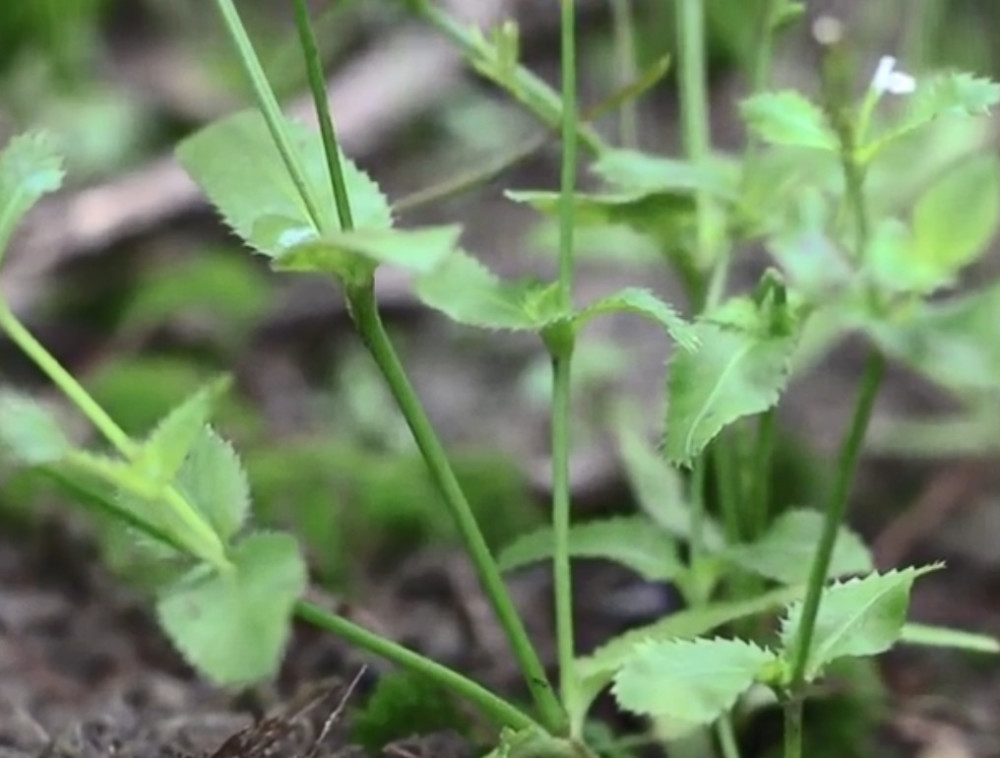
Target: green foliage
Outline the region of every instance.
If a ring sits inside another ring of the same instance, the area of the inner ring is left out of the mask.
[[[889,291],[916,292],[923,293],[952,284],[956,273],[984,253],[1000,225],[1000,161],[994,158],[977,157],[963,161],[946,172],[919,197],[913,210],[912,231],[894,219],[886,219],[877,228],[869,254],[869,260],[879,284]]]
[[[245,522],[250,504],[250,492],[246,474],[235,450],[210,427],[203,425],[198,436],[190,448],[177,474],[177,487],[194,507],[207,518],[215,533],[228,542],[235,537]]]
[[[761,93],[750,96],[741,103],[741,113],[748,126],[759,138],[772,145],[809,148],[836,152],[839,146],[837,135],[829,125],[823,112],[819,107],[794,91],[783,91],[771,93]]]
[[[316,227],[272,140],[262,115],[249,110],[215,122],[182,142],[177,150],[179,161],[219,210],[226,222],[240,238],[259,252],[272,257],[280,253],[292,242],[303,242],[302,234],[313,236],[339,229],[334,198],[320,135],[292,121],[285,124],[302,159],[309,191],[324,214],[318,221],[321,228]],[[354,223],[359,230],[386,230],[393,225],[388,202],[375,183],[346,157],[341,156],[351,201]],[[296,235],[294,239],[283,239],[274,219],[281,219],[287,234]]]
[[[909,568],[880,574],[876,573],[832,585],[824,590],[822,597],[806,668],[807,681],[816,678],[827,665],[843,657],[871,656],[886,651],[899,640],[905,620],[911,587],[916,578],[940,567],[936,565],[922,568]],[[802,603],[793,603],[782,620],[781,638],[785,648],[785,660],[792,660],[795,656],[801,621]]]
[[[247,339],[252,328],[268,307],[272,289],[268,281],[251,260],[228,249],[205,249],[199,251],[189,260],[156,267],[146,275],[130,296],[120,319],[128,331],[135,331],[157,327],[178,317],[203,317],[219,330],[228,345],[240,345]]]
[[[822,513],[810,510],[790,510],[778,517],[760,539],[750,544],[734,546],[725,552],[725,557],[742,568],[770,579],[789,585],[801,585],[808,581],[816,546],[819,542],[823,525]],[[830,565],[829,575],[833,577],[871,572],[874,567],[869,551],[856,534],[842,526]]]
[[[744,618],[775,611],[785,604],[802,596],[804,590],[800,587],[789,587],[770,591],[752,598],[728,602],[713,602],[701,607],[678,611],[650,624],[628,631],[609,641],[587,656],[577,660],[577,671],[583,682],[584,690],[591,702],[628,662],[638,646],[652,642],[666,642],[692,639],[709,633],[716,629]]]
[[[868,324],[869,333],[887,353],[961,397],[975,396],[995,392],[1000,380],[1000,341],[996,340],[996,326],[1000,321],[1000,284],[992,283],[985,288],[931,304],[922,304],[901,310],[894,319]]]
[[[869,145],[862,149],[862,155],[869,160],[884,146],[925,126],[942,117],[970,117],[984,115],[1000,101],[1000,86],[990,80],[962,72],[944,72],[919,81],[916,91],[907,99],[905,109],[898,119],[888,125]]]
[[[22,466],[37,466],[61,460],[71,448],[71,444],[56,417],[39,403],[25,394],[5,389],[0,389],[0,438],[0,459],[5,459]]]
[[[43,133],[28,133],[14,137],[5,147],[0,155],[0,262],[15,228],[27,212],[45,195],[59,189],[63,181],[62,159],[56,152],[50,137]]]
[[[646,290],[630,288],[600,299],[574,313],[566,309],[560,301],[557,286],[532,279],[504,282],[471,256],[462,252],[450,256],[437,268],[416,282],[416,292],[423,304],[446,315],[452,320],[462,324],[486,329],[520,331],[540,333],[550,327],[565,323],[579,330],[595,317],[615,313],[630,313],[644,317],[663,327],[670,336],[683,346],[690,348],[697,344],[692,327],[671,307]]]
[[[700,346],[697,350],[676,352],[671,359],[667,387],[667,410],[665,449],[668,460],[688,466],[724,427],[741,418],[768,410],[776,404],[789,379],[790,360],[796,345],[799,327],[797,316],[789,305],[780,301],[755,302],[752,298],[737,298],[700,317],[694,327]]]
[[[351,740],[365,749],[372,755],[379,754],[387,744],[393,741],[419,735],[449,730],[463,735],[469,732],[469,721],[447,692],[425,677],[405,671],[382,674],[374,691],[362,708],[352,716],[350,730]]]
[[[203,565],[197,566],[175,583],[161,590],[157,605],[159,620],[186,659],[216,682],[229,685],[249,683],[271,676],[276,670],[283,656],[294,604],[306,588],[307,574],[294,539],[287,535],[259,533],[248,536],[235,546],[231,554],[232,568],[224,571]]]
[[[610,560],[628,568],[650,581],[674,579],[683,569],[674,540],[666,533],[652,528],[645,516],[618,517],[571,525],[569,549],[572,557]],[[497,559],[502,570],[508,571],[533,563],[553,558],[554,539],[551,527],[543,527],[520,537],[502,550]]]
[[[634,423],[624,422],[619,427],[619,449],[630,485],[640,507],[656,526],[677,538],[687,540],[691,535],[691,512],[679,471],[672,466],[645,440],[638,434]],[[722,532],[714,520],[707,519],[701,525],[703,542],[709,550],[717,550],[725,544]]]
[[[218,398],[230,388],[230,378],[223,377],[197,391],[172,410],[151,433],[136,455],[135,465],[141,472],[145,481],[167,483],[172,482],[198,440],[210,418]]]
[[[619,705],[630,712],[658,717],[661,727],[669,723],[669,731],[676,737],[701,726],[710,724],[733,706],[738,698],[756,681],[766,678],[769,669],[778,663],[777,654],[742,640],[717,638],[643,643],[635,647],[631,660],[616,674],[613,692]]]

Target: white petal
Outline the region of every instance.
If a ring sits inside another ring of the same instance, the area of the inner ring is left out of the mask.
[[[889,90],[891,80],[895,72],[896,58],[889,56],[883,56],[880,60],[872,79],[871,88],[878,93],[881,94]]]
[[[899,95],[909,94],[914,92],[916,88],[916,81],[914,77],[901,72],[893,72],[888,81],[887,91],[892,94]]]

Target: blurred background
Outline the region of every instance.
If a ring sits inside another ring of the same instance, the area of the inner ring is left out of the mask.
[[[142,434],[174,404],[218,371],[234,371],[237,384],[220,413],[219,426],[246,458],[260,520],[298,531],[322,585],[339,594],[370,599],[368,610],[445,659],[460,657],[460,643],[436,620],[427,627],[417,609],[442,603],[428,576],[453,572],[454,535],[402,422],[350,329],[338,290],[313,278],[273,274],[225,231],[171,156],[175,143],[212,119],[250,104],[250,93],[214,8],[205,0],[7,0],[0,4],[0,144],[21,130],[42,128],[55,135],[68,162],[66,188],[34,211],[4,262],[0,289],[34,331],[128,431]],[[543,133],[533,117],[473,73],[447,40],[391,0],[312,2],[336,120],[346,152],[375,177],[395,205],[400,224],[459,222],[465,243],[502,275],[551,271],[555,246],[554,227],[503,197],[504,189],[553,189],[558,178],[558,146],[553,140],[484,185],[429,200],[425,192],[501,157]],[[544,518],[548,490],[547,365],[535,340],[461,330],[420,309],[402,279],[381,277],[378,291],[405,362],[443,435],[494,547]],[[890,562],[946,557],[968,572],[915,598],[915,609],[929,621],[1000,630],[996,537],[1000,532],[1000,486],[988,461],[1000,448],[995,434],[974,456],[910,459],[884,450],[865,465],[854,521]],[[785,38],[777,60],[776,83],[815,89],[816,56],[808,25],[823,13],[842,18],[863,63],[893,53],[912,74],[946,65],[1000,78],[1000,7],[988,0],[809,0],[808,19]],[[650,433],[656,430],[666,347],[655,329],[615,318],[589,329],[578,362],[573,487],[581,513],[626,509],[630,497],[607,425],[610,400],[625,391],[649,411]],[[778,492],[789,502],[810,497],[839,434],[859,371],[856,349],[837,350],[795,387],[784,412]],[[595,106],[624,82],[616,49],[616,11],[631,6],[639,70],[674,52],[673,4],[667,0],[580,0],[582,102]],[[707,0],[714,139],[720,149],[738,149],[744,136],[735,116],[753,51],[756,1]],[[649,287],[680,304],[681,288],[647,240],[617,230],[580,236],[581,300],[633,283]],[[291,110],[308,119],[305,78],[288,1],[242,0],[238,4],[270,79]],[[558,83],[558,3],[539,0],[440,0],[457,17],[485,27],[509,17],[520,23],[522,61],[554,85]],[[670,598],[640,593],[628,578],[603,572],[580,608],[598,620],[582,634],[592,645],[615,628],[663,613]],[[928,717],[920,700],[918,724],[961,724],[987,755],[1000,755],[1000,730],[986,722],[1000,707],[995,671],[952,681],[966,696],[960,714]],[[642,149],[675,155],[679,139],[673,70],[638,105],[637,134]],[[61,501],[35,480],[0,474],[0,506],[5,524],[37,529]],[[892,377],[881,410],[899,413],[949,407],[935,390],[903,373]],[[916,669],[906,660],[894,669],[896,696],[941,690],[941,667],[954,675],[958,664],[927,656]],[[0,380],[48,397],[51,390],[10,344],[0,338]],[[545,598],[544,576],[522,586],[524,603]],[[595,125],[614,140],[620,132],[620,115],[610,112]],[[934,741],[907,721],[901,739]]]

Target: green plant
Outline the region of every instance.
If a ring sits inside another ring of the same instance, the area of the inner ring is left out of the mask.
[[[216,0],[256,95],[258,110],[226,117],[184,141],[177,154],[239,238],[281,270],[333,276],[345,295],[356,330],[389,388],[478,572],[533,698],[530,711],[448,669],[302,599],[307,576],[297,543],[287,534],[246,529],[250,490],[235,451],[207,424],[226,383],[217,381],[193,394],[140,441],[126,434],[0,303],[0,326],[104,436],[114,454],[91,453],[72,444],[42,407],[12,393],[2,395],[0,442],[16,458],[57,478],[111,521],[126,557],[150,569],[161,625],[198,670],[224,684],[267,677],[280,660],[293,613],[470,700],[503,728],[496,756],[589,755],[586,717],[597,694],[610,684],[621,708],[654,718],[660,736],[679,737],[715,723],[721,752],[738,754],[731,710],[750,690],[768,688],[783,702],[787,758],[801,755],[803,700],[832,663],[881,653],[900,640],[997,651],[994,639],[905,624],[910,587],[934,565],[874,573],[864,546],[843,527],[849,489],[888,354],[911,361],[946,382],[996,390],[1000,369],[982,349],[996,298],[976,293],[944,306],[928,299],[981,254],[997,226],[1000,166],[988,159],[937,166],[914,203],[893,173],[893,155],[945,123],[972,117],[1000,100],[997,85],[955,72],[913,80],[884,63],[860,101],[852,95],[846,47],[830,37],[819,104],[794,91],[767,91],[774,31],[798,14],[794,2],[761,2],[753,92],[741,107],[752,138],[742,159],[713,152],[708,133],[703,0],[677,0],[677,24],[685,157],[674,159],[612,147],[577,115],[575,2],[562,0],[562,94],[555,93],[518,63],[515,29],[505,25],[491,40],[463,28],[427,0],[409,0],[408,7],[454,39],[478,69],[561,134],[561,191],[508,193],[558,220],[558,277],[554,282],[501,280],[458,245],[458,227],[395,229],[391,207],[373,180],[340,153],[305,3],[295,2],[296,18],[321,128],[319,135],[288,121],[280,111],[231,0]],[[381,321],[373,284],[379,266],[406,268],[422,303],[464,325],[537,334],[552,364],[552,525],[508,547],[505,565],[552,559],[560,687],[551,686],[456,475],[411,385]],[[646,514],[574,527],[570,519],[571,369],[581,333],[592,318],[629,312],[652,320],[675,345],[666,380],[666,425],[661,456],[646,446],[631,420],[622,431],[622,449]],[[858,329],[874,345],[823,509],[773,512],[769,486],[777,404],[788,384],[806,326],[820,318],[833,325],[826,337]],[[570,562],[573,555],[615,559],[649,578],[679,583],[689,607],[577,658],[573,636]],[[628,289],[581,306],[573,297],[575,234],[580,227],[624,225],[653,240],[687,286],[693,317],[689,319],[645,289]],[[62,181],[58,162],[42,137],[25,135],[3,153],[0,244],[35,200]],[[750,293],[724,298],[734,250],[763,241],[776,261]],[[604,189],[577,193],[577,146],[587,149]],[[778,611],[781,620],[777,639],[745,622]],[[884,96],[913,90],[901,111],[885,109]],[[707,635],[735,624],[745,635],[725,638]],[[710,474],[718,488],[717,518],[709,507]]]

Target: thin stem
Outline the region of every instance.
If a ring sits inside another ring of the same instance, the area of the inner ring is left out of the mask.
[[[553,570],[558,659],[560,674],[560,692],[564,705],[572,718],[570,729],[575,732],[584,726],[577,705],[580,700],[579,683],[576,676],[571,573],[569,541],[571,501],[569,478],[569,463],[571,444],[571,387],[574,338],[572,327],[560,325],[544,336],[552,357],[553,375],[552,447],[553,483],[552,521],[554,538]],[[577,94],[575,0],[561,0],[562,150],[561,190],[559,220],[559,292],[563,307],[569,311],[573,305],[575,199],[577,172],[578,99]],[[571,733],[571,738],[581,738],[582,734]]]
[[[529,109],[543,122],[556,129],[562,121],[563,104],[559,94],[540,78],[524,66],[518,65],[513,69],[511,81],[495,81]],[[418,15],[455,43],[473,62],[495,54],[494,48],[480,35],[475,34],[429,0],[411,0],[410,5]],[[595,155],[605,152],[609,148],[593,128],[578,122],[577,131],[582,146]]]
[[[553,482],[552,519],[554,539],[553,567],[557,645],[560,676],[560,691],[564,705],[573,718],[571,728],[575,731],[583,728],[578,706],[580,700],[579,683],[576,677],[571,568],[569,541],[571,502],[569,476],[571,420],[571,381],[572,349],[553,356],[552,474]],[[570,738],[579,739],[582,734],[570,733]]]
[[[732,437],[733,429],[723,431],[710,449],[710,459],[715,463],[713,467],[718,489],[719,505],[723,518],[727,544],[735,544],[741,540],[740,490],[739,463],[736,446]]]
[[[696,607],[704,604],[708,600],[703,583],[703,565],[706,552],[704,541],[704,530],[706,503],[705,498],[706,492],[708,459],[706,455],[700,455],[694,463],[690,486],[690,501],[691,505],[690,524],[690,558],[691,574],[694,579],[691,596],[687,602]]]
[[[723,758],[740,758],[740,752],[731,717],[727,714],[720,718],[716,725],[716,731],[719,743],[721,753]]]
[[[440,442],[386,332],[378,310],[373,285],[352,287],[346,291],[351,313],[361,337],[384,377],[411,431],[431,474],[453,516],[481,581],[512,647],[528,686],[540,710],[543,722],[550,731],[557,734],[564,729],[565,715],[547,679],[546,674],[508,592],[501,575]]]
[[[70,401],[82,412],[91,423],[124,458],[131,458],[136,449],[136,445],[129,437],[79,383],[24,326],[8,307],[6,303],[0,302],[0,329],[7,333],[16,346],[38,366]]]
[[[30,332],[13,313],[6,304],[0,301],[0,330],[5,331],[14,343],[56,386],[126,460],[132,460],[140,448],[91,396],[83,387]],[[180,538],[200,558],[221,569],[229,566],[224,546],[216,533],[183,496],[171,487],[164,494],[164,501],[179,520],[187,533]],[[88,459],[82,459],[81,464],[85,466]]]
[[[312,196],[300,158],[292,143],[279,105],[232,0],[215,0],[237,51],[254,93],[258,106],[280,155],[316,229],[323,230],[323,217]]]
[[[754,58],[751,80],[751,85],[754,93],[758,93],[766,89],[770,82],[774,53],[774,34],[773,29],[776,5],[775,0],[760,0],[760,14],[758,18],[758,26],[756,30],[756,54]]]
[[[754,449],[753,488],[751,503],[752,524],[749,533],[750,538],[759,538],[767,527],[771,509],[770,499],[771,495],[770,489],[772,470],[772,462],[776,432],[776,410],[772,408],[761,415],[758,421],[757,437]]]
[[[682,132],[686,156],[696,166],[703,166],[709,154],[710,140],[706,76],[704,0],[676,0],[677,22],[680,38],[678,44],[680,52],[680,97],[682,113]],[[707,193],[699,191],[696,197],[696,242],[695,259],[702,265],[711,257],[710,243],[711,229]]]
[[[340,151],[333,120],[331,116],[322,63],[305,0],[295,0],[295,12],[296,22],[320,129],[341,231],[352,231],[354,226],[348,194],[342,166]]]
[[[633,13],[634,11],[630,0],[610,0],[619,82],[622,86],[635,79],[637,72],[637,62]],[[634,149],[638,148],[638,115],[636,103],[630,100],[621,107],[619,118],[619,138],[623,147]]]
[[[798,637],[795,641],[791,680],[791,692],[799,696],[804,685],[810,649],[820,604],[839,530],[843,522],[854,474],[884,370],[885,362],[881,353],[874,349],[868,359],[851,423],[838,456],[835,481],[827,505],[822,533],[813,561],[802,612]]]
[[[803,718],[804,702],[802,697],[794,696],[784,704],[784,758],[802,758],[803,728]]]
[[[577,176],[578,101],[577,88],[575,32],[575,10],[576,0],[561,0],[562,11],[561,22],[562,118],[561,190],[559,220],[560,237],[559,252],[559,289],[564,307],[572,307],[575,192]]]
[[[295,614],[301,619],[314,626],[325,630],[360,648],[368,651],[415,673],[423,675],[479,707],[483,713],[500,725],[519,729],[540,727],[533,719],[517,707],[496,695],[488,689],[455,671],[383,637],[371,632],[339,615],[332,613],[306,601],[299,601],[295,607]]]

